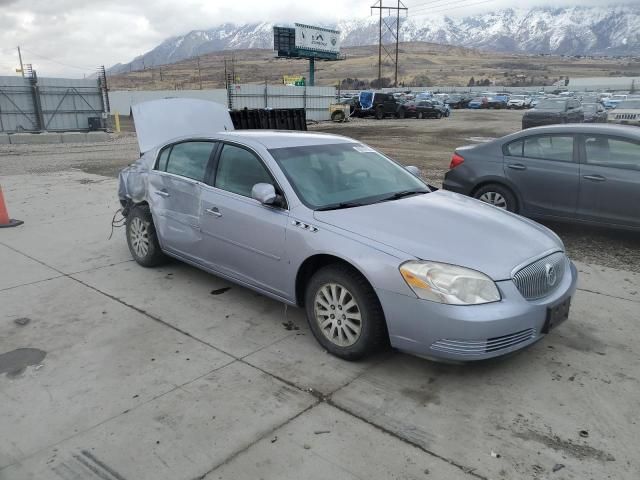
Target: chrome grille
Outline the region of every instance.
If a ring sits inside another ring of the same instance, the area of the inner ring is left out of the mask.
[[[626,113],[628,114],[616,114],[616,120],[635,120],[637,116],[637,114],[632,114]]]
[[[442,339],[435,342],[431,345],[431,349],[437,351],[455,355],[466,356],[496,352],[527,341],[534,338],[536,334],[536,329],[528,329],[511,334],[479,341]]]
[[[516,272],[513,276],[513,280],[516,286],[525,299],[530,300],[538,299],[546,296],[555,290],[562,280],[566,269],[567,263],[566,255],[562,252],[557,252],[534,262]]]

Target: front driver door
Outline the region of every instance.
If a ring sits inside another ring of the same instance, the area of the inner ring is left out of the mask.
[[[286,296],[286,280],[285,235],[289,213],[285,208],[262,205],[251,197],[252,187],[257,183],[271,183],[279,190],[275,181],[262,161],[252,150],[239,145],[224,143],[219,153],[212,186],[204,186],[202,194],[201,226],[205,239],[205,260],[213,268],[245,282],[270,291],[279,296]]]
[[[640,226],[640,142],[619,137],[603,135],[583,135],[582,162],[580,166],[580,190],[578,214],[581,219],[636,227]]]
[[[574,216],[577,206],[579,179],[579,167],[574,149],[574,137],[570,134],[531,135],[506,145],[504,153],[504,171],[507,178],[517,187],[525,214],[547,216]]]
[[[198,256],[201,241],[200,224],[200,200],[202,183],[205,179],[211,156],[215,143],[206,141],[187,141],[168,146],[161,151],[154,169],[149,175],[149,200],[159,241],[163,249],[193,259]]]

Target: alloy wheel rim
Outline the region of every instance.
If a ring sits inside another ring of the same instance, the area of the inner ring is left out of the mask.
[[[360,308],[355,298],[349,290],[337,283],[327,283],[318,289],[314,302],[315,319],[323,335],[334,344],[341,347],[348,347],[356,343],[362,332],[362,317]]]
[[[146,256],[149,250],[149,238],[147,226],[140,218],[136,217],[131,221],[130,234],[130,238],[132,247],[136,255],[141,258]]]
[[[483,201],[503,210],[507,210],[507,203],[505,198],[501,194],[497,192],[490,191],[482,194],[479,198],[479,200]]]

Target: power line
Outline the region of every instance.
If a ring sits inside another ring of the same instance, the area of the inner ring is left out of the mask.
[[[441,13],[456,9],[468,7],[492,2],[493,0],[483,0],[478,2],[472,3],[465,3],[470,0],[463,0],[459,1],[450,2],[446,5],[444,4],[438,5],[434,5],[431,7],[424,7],[411,11],[414,13],[419,12],[423,12],[428,11],[428,13]],[[448,0],[438,0],[441,2]]]
[[[446,7],[442,9],[437,9],[429,13],[441,13],[456,9],[469,7],[488,3],[495,1],[493,0],[484,0],[478,2],[466,4],[461,5],[457,6]]]
[[[446,2],[450,0],[433,0],[431,1],[411,6],[409,7],[413,10],[412,11],[419,9],[422,9],[422,7],[428,6],[433,4]]]
[[[54,63],[71,68],[73,68],[84,71],[90,70],[93,71],[95,67],[84,67],[73,65],[58,61],[48,57],[41,55],[23,47],[21,47],[23,51],[28,52],[28,53],[41,59],[42,60]]]

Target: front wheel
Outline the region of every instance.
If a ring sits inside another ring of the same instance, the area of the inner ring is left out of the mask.
[[[145,267],[152,267],[160,265],[166,262],[167,258],[162,252],[157,237],[151,213],[148,206],[144,205],[140,205],[132,208],[127,216],[126,223],[126,236],[129,249],[132,256],[137,263]]]
[[[384,117],[385,116],[384,109],[383,107],[380,107],[376,109],[375,114],[375,118],[379,120],[382,120]]]
[[[436,114],[436,118],[439,119],[443,118],[442,117],[442,113],[440,112],[439,112]]]
[[[336,264],[324,267],[316,272],[307,285],[305,295],[305,305],[308,322],[315,338],[330,353],[346,360],[357,360],[373,353],[389,341],[383,311],[376,294],[365,278],[356,271],[346,266]]]
[[[512,212],[517,213],[517,202],[514,194],[507,188],[497,184],[489,184],[477,190],[474,195],[474,198],[494,206],[498,208]]]

